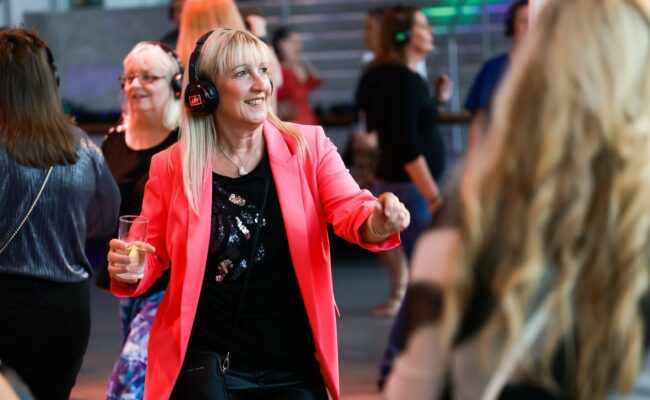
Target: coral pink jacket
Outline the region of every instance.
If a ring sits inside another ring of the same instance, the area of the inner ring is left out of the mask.
[[[369,250],[378,251],[392,248],[399,244],[399,235],[395,234],[376,244],[361,243],[360,228],[376,205],[376,199],[367,191],[361,190],[349,174],[334,146],[324,133],[321,127],[294,125],[302,131],[309,149],[302,159],[293,142],[270,123],[266,121],[263,130],[288,239],[291,257],[315,342],[315,356],[319,363],[324,381],[333,399],[339,399],[339,379],[336,328],[336,307],[333,294],[327,224],[331,224],[338,235]],[[169,398],[180,371],[187,348],[199,298],[209,246],[212,197],[211,173],[206,174],[203,193],[200,203],[200,217],[191,211],[183,191],[181,172],[181,155],[179,145],[174,145],[153,158],[144,197],[142,214],[150,219],[148,240],[156,249],[156,253],[147,257],[144,276],[138,285],[112,281],[112,292],[121,297],[136,296],[145,292],[164,271],[172,265],[170,282],[151,328],[145,384],[145,400],[157,400]]]

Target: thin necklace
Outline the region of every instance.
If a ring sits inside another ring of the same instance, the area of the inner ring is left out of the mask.
[[[243,176],[249,173],[251,171],[247,171],[245,167],[248,165],[256,151],[257,147],[257,144],[251,153],[249,157],[244,164],[240,165],[236,164],[229,155],[219,142],[217,140],[217,144],[222,153],[223,153],[230,163],[234,165],[238,170],[239,176]]]

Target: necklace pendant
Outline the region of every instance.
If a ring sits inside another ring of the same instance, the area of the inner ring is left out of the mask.
[[[248,172],[244,167],[245,166],[241,166],[237,169],[239,170],[239,175],[241,176],[243,176],[249,173]]]

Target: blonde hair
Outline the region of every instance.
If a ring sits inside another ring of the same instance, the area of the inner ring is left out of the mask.
[[[203,184],[205,176],[210,173],[208,169],[210,161],[217,143],[216,116],[212,114],[207,116],[196,116],[183,109],[180,120],[181,132],[180,142],[182,157],[182,171],[184,191],[190,206],[195,213],[199,216],[199,203],[204,189]],[[270,51],[267,45],[247,31],[235,30],[217,29],[208,38],[201,49],[201,54],[198,65],[199,72],[202,79],[209,77],[212,82],[216,82],[219,76],[230,71],[248,57],[253,57],[254,64],[263,63],[269,64],[270,56]],[[280,120],[269,107],[267,117],[269,121],[288,137],[294,146],[293,150],[298,152],[302,157],[307,149],[303,135],[297,128]],[[184,75],[184,88],[187,88],[189,68]]]
[[[614,390],[631,391],[642,362],[644,331],[640,303],[649,290],[650,178],[650,9],[647,0],[548,0],[497,96],[493,122],[485,147],[470,163],[461,190],[463,213],[461,263],[455,284],[446,292],[445,311],[446,340],[448,347],[459,325],[460,313],[468,304],[477,274],[490,277],[487,283],[495,299],[495,309],[480,341],[487,352],[498,334],[504,341],[503,352],[521,339],[522,329],[534,306],[532,297],[540,290],[542,277],[550,273],[553,283],[547,295],[555,321],[548,324],[541,359],[527,366],[541,372],[541,383],[553,388],[549,366],[560,345],[565,344],[569,398],[599,400]]]
[[[232,0],[187,0],[184,5],[180,20],[178,41],[176,50],[178,55],[186,66],[188,63],[189,57],[194,47],[196,42],[201,36],[209,31],[220,28],[239,30],[245,30],[245,24],[234,1]]]
[[[134,64],[151,68],[154,72],[164,74],[164,78],[168,83],[168,88],[172,93],[171,81],[174,76],[182,72],[181,67],[175,57],[167,52],[159,45],[154,42],[143,41],[136,44],[123,60],[124,69],[126,70],[127,64]],[[163,114],[163,125],[170,130],[177,128],[181,109],[181,100],[174,97],[173,92],[164,107]],[[124,108],[122,116],[124,126],[128,131],[130,120],[128,101]]]

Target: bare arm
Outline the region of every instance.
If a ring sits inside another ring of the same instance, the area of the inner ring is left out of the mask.
[[[414,160],[404,165],[404,169],[416,186],[422,195],[427,201],[429,205],[430,212],[433,213],[439,209],[442,205],[442,199],[440,195],[440,191],[429,169],[424,156],[420,155]]]
[[[481,110],[477,110],[472,116],[469,127],[468,152],[474,150],[476,147],[482,140],[487,130],[487,123],[488,119],[486,111]]]

